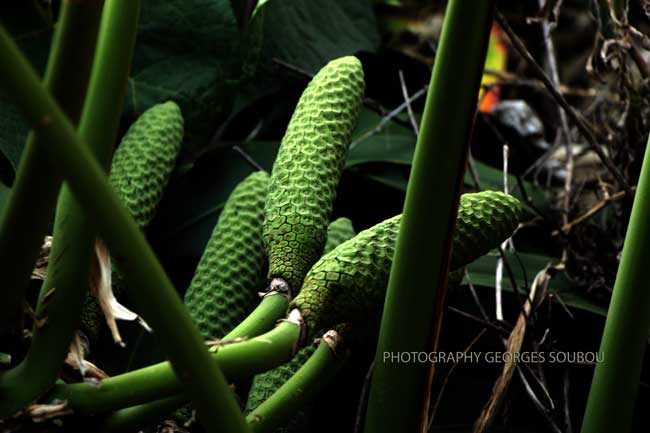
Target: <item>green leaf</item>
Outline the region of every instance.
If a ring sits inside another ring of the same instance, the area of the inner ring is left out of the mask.
[[[416,138],[412,130],[390,121],[382,124],[382,117],[368,109],[364,109],[361,114],[359,124],[354,134],[353,141],[347,163],[348,168],[371,163],[383,163],[410,166],[414,153]],[[503,190],[503,172],[475,160],[475,165],[481,188],[493,190]],[[405,191],[408,179],[401,174],[403,170],[385,167],[382,174],[377,174],[376,168],[370,176],[383,183]],[[522,181],[526,192],[538,209],[548,208],[545,192],[528,181]],[[516,177],[509,175],[508,180],[511,193],[521,199],[523,195],[518,185]],[[465,175],[465,186],[473,187],[474,183],[468,170]]]
[[[17,43],[22,52],[30,61],[37,71],[43,72],[45,67],[53,28],[48,9],[38,6],[36,2],[12,6],[10,1],[0,6],[0,17],[6,17],[1,24],[5,26]],[[7,98],[4,93],[0,92],[0,141],[0,181],[11,182],[18,165],[29,129],[29,126],[15,106]]]
[[[594,303],[578,292],[574,286],[567,278],[564,273],[557,273],[550,282],[549,293],[556,295],[555,300],[562,302],[567,306],[579,309],[603,316],[607,316],[607,310],[603,307]],[[512,270],[517,284],[520,289],[530,285],[538,272],[542,270],[546,265],[559,262],[559,259],[530,253],[517,253],[518,259],[514,254],[506,252],[506,258]],[[495,272],[499,253],[493,252],[478,259],[467,267],[471,280],[474,285],[486,288],[495,288]],[[502,286],[505,291],[512,292],[513,288],[510,280],[504,271]]]
[[[264,18],[264,42],[263,51],[266,62],[276,58],[308,72],[314,74],[329,60],[361,51],[374,51],[379,47],[380,39],[371,0],[323,0],[319,1],[305,0],[268,0],[263,4]]]
[[[149,231],[157,250],[174,257],[190,257],[199,258],[212,231],[225,202],[231,191],[243,178],[255,170],[239,153],[232,148],[232,143],[222,143],[219,147],[203,155],[187,170],[175,174],[165,192],[158,211]],[[270,173],[279,146],[279,142],[251,142],[241,146],[244,152]]]
[[[10,189],[5,185],[1,182],[0,183],[0,216],[2,215],[4,208],[9,197],[10,191]]]
[[[191,148],[204,145],[229,113],[241,67],[240,39],[235,18],[229,0],[172,0],[163,2],[152,0],[143,1],[128,97],[127,114],[134,116],[157,103],[172,99],[180,105],[185,119],[186,138]]]

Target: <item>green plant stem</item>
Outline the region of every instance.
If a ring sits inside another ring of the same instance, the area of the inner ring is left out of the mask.
[[[492,0],[450,0],[448,4],[419,133],[385,301],[365,423],[365,433],[426,431],[430,383],[433,375],[433,365],[429,363],[392,363],[384,361],[384,353],[413,352],[429,352],[435,349],[440,328],[452,242],[460,191],[480,82],[496,2]]]
[[[187,402],[187,398],[184,394],[145,403],[119,410],[106,419],[106,424],[113,431],[125,431],[117,427],[124,425],[133,426],[132,431],[154,422],[159,422],[170,413]],[[263,298],[259,305],[251,314],[226,336],[222,340],[232,340],[238,338],[253,338],[273,328],[279,318],[283,317],[289,301],[285,295],[275,294]],[[247,353],[249,349],[242,348],[241,343],[230,346],[226,346],[216,358],[229,381],[251,378],[254,374],[268,370],[289,360],[286,356],[287,345],[294,346],[293,336],[286,334],[287,340],[272,338],[273,347],[265,347],[271,351],[270,356],[255,349],[254,359],[263,363],[251,367],[245,371],[229,373],[227,363],[224,368],[223,350],[229,351],[233,350],[232,360],[238,357],[237,353]],[[157,383],[161,384],[170,379],[168,374],[161,375]],[[271,335],[280,332],[276,330]],[[269,360],[274,365],[268,364]],[[276,354],[281,356],[276,358]],[[133,387],[133,383],[129,386]]]
[[[158,424],[161,419],[161,414],[170,414],[175,408],[179,407],[187,401],[184,395],[177,395],[171,397],[117,411],[109,415],[98,423],[92,418],[92,426],[93,430],[105,433],[117,433],[142,430],[146,427]]]
[[[289,300],[284,294],[272,294],[274,295],[265,296],[255,310],[229,333],[223,339],[244,338],[250,338],[261,334],[272,328],[279,319],[283,318],[287,310]]]
[[[20,365],[2,377],[0,387],[12,395],[11,411],[18,410],[52,386],[67,355],[70,343],[79,324],[81,313],[88,287],[88,277],[96,233],[91,222],[65,182],[58,201],[54,229],[53,242],[47,275],[42,285],[36,312],[32,340],[27,356]],[[134,48],[139,10],[139,1],[129,0],[107,0],[103,10],[93,67],[85,103],[79,126],[79,134],[91,147],[92,151],[107,172],[109,166],[125,95],[129,68]]]
[[[38,252],[52,220],[57,197],[61,184],[61,176],[51,168],[45,155],[39,152],[38,148],[46,144],[47,137],[32,131],[28,136],[11,194],[0,224],[0,273],[3,279],[3,288],[0,292],[0,341],[3,347],[9,347],[21,337],[23,328],[22,317],[24,295]],[[89,79],[103,0],[80,2],[63,1],[45,73],[44,84],[74,125],[79,120]]]
[[[321,338],[318,348],[298,371],[271,396],[248,415],[246,419],[254,433],[271,433],[290,420],[293,415],[301,409],[326,385],[333,379],[343,366],[349,355],[348,350],[331,349],[333,348]]]
[[[614,431],[623,433],[631,431],[635,403],[650,324],[650,291],[647,284],[647,271],[650,267],[650,254],[647,248],[647,242],[650,237],[650,137],[645,153],[616,279],[601,343],[600,350],[604,359],[596,367],[587,403],[582,429],[582,433],[610,432]]]
[[[87,214],[95,223],[130,287],[138,287],[131,295],[144,317],[159,335],[176,373],[198,410],[200,418],[208,431],[245,432],[249,430],[223,375],[206,350],[202,339],[177,293],[138,226],[110,186],[100,164],[96,161],[84,142],[75,132],[74,128],[39,81],[35,73],[2,27],[0,27],[0,64],[6,65],[0,71],[0,82],[7,94],[12,97],[35,128],[49,137],[48,143],[40,148],[63,175],[77,198],[83,204]]]
[[[67,400],[69,406],[76,414],[91,415],[108,412],[171,396],[182,391],[181,384],[173,372],[168,363],[161,363],[102,380],[101,386],[85,383],[65,385],[56,385],[53,391],[48,398]],[[275,329],[267,333],[249,340],[225,345],[219,348],[213,356],[212,364],[219,366],[224,375],[232,382],[266,371],[287,361],[293,356],[300,332],[300,326],[290,322],[284,322]]]

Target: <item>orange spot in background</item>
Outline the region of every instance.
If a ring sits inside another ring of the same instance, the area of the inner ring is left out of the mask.
[[[485,65],[485,68],[500,71],[505,71],[507,60],[507,48],[505,44],[500,30],[496,24],[493,24],[491,31]],[[482,112],[489,112],[500,100],[500,88],[493,88],[486,92],[482,88],[479,94],[479,110]],[[495,82],[497,78],[492,75],[484,74],[481,83],[488,84]]]

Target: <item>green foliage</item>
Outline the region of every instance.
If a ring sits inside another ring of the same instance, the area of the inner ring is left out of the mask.
[[[125,115],[126,122],[152,105],[172,99],[178,103],[184,114],[188,148],[197,152],[209,143],[238,104],[250,102],[250,98],[280,88],[290,75],[286,69],[278,66],[274,59],[279,59],[314,73],[330,60],[359,51],[376,51],[380,38],[370,1],[329,0],[322,2],[271,0],[260,6],[247,33],[240,33],[230,0],[173,0],[169,1],[143,0]],[[38,70],[44,68],[52,31],[52,20],[30,5],[5,23]],[[6,176],[11,180],[29,128],[16,109],[0,92],[0,110],[3,114],[0,125],[0,158],[6,165]],[[9,6],[12,15],[18,8]],[[294,76],[288,82],[295,82]]]
[[[352,221],[344,217],[340,217],[329,224],[327,232],[327,240],[322,254],[327,254],[342,243],[352,238],[356,234],[352,224]]]
[[[0,18],[11,13],[11,19],[2,20],[2,23],[16,40],[21,50],[39,70],[44,71],[48,56],[48,51],[53,32],[53,27],[50,14],[42,14],[40,9],[36,6],[35,2],[26,2],[18,8],[10,2],[4,2],[0,7]],[[0,90],[0,112],[2,116],[0,120],[0,182],[8,183],[12,180],[20,159],[29,128],[28,124],[20,114],[19,110],[5,96],[4,91]]]
[[[327,60],[344,56],[360,51],[374,51],[378,48],[380,40],[372,7],[372,2],[368,0],[358,0],[353,2],[346,0],[326,0],[315,2],[308,0],[269,0],[261,7],[264,17],[263,59],[269,60],[275,58],[312,73],[316,73]]]
[[[322,253],[327,237],[327,228],[339,180],[343,169],[352,132],[355,127],[364,89],[363,71],[360,62],[355,57],[344,57],[328,63],[313,79],[302,95],[287,129],[273,167],[265,211],[263,235],[269,258],[269,279],[276,277],[283,278],[295,293],[300,288],[304,277],[309,269]]]

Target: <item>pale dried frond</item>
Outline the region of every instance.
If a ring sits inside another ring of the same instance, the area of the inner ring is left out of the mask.
[[[95,245],[95,255],[92,262],[90,277],[90,285],[91,293],[96,297],[105,317],[108,326],[115,342],[125,347],[117,326],[116,320],[126,320],[131,321],[136,320],[149,332],[153,332],[146,322],[138,315],[119,303],[113,292],[112,283],[112,271],[110,255],[106,246],[102,241],[98,239]]]

